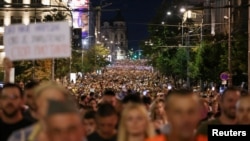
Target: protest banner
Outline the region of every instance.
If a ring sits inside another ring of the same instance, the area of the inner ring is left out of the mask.
[[[16,25],[12,25],[5,27],[4,36],[4,44],[5,48],[4,49],[6,53],[6,57],[13,61],[18,60],[32,60],[36,59],[55,58],[63,58],[71,56],[71,41],[70,28],[67,22],[51,22],[49,23],[41,23],[25,25],[21,24]]]

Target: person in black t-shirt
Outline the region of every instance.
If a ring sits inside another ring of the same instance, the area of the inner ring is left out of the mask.
[[[89,141],[116,141],[117,139],[117,135],[116,126],[118,122],[118,116],[116,110],[111,104],[107,103],[102,103],[104,104],[100,104],[96,114],[96,120],[97,128],[96,132],[93,133],[88,136],[87,139]]]
[[[10,83],[8,83],[4,85],[2,91],[0,95],[0,101],[2,109],[2,113],[0,121],[0,141],[7,141],[8,137],[15,131],[22,128],[26,127],[32,124],[33,123],[23,117],[21,107],[23,103],[23,94],[21,89],[18,85]]]

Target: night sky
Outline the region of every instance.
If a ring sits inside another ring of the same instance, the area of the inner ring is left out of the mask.
[[[148,34],[147,31],[147,25],[152,19],[155,15],[157,10],[162,2],[162,0],[106,0],[106,2],[112,2],[112,5],[105,8],[103,9],[114,9],[119,8],[121,11],[127,24],[128,32],[128,40],[129,48],[131,48],[138,49],[140,41],[147,38]],[[118,12],[102,12],[102,20],[106,20],[107,21],[112,20],[117,13]],[[94,0],[97,1],[99,0]]]

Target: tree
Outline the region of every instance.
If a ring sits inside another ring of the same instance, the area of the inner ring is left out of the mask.
[[[182,21],[173,14],[172,17],[166,20],[166,10],[171,9],[167,1],[163,1],[163,3],[159,9],[156,15],[152,21],[149,25],[148,30],[149,34],[149,38],[147,44],[143,42],[141,45],[144,55],[148,58],[150,63],[160,72],[170,78],[173,78],[174,81],[179,80],[185,80],[187,76],[194,82],[197,82],[198,80],[210,82],[220,82],[220,73],[228,71],[228,35],[222,34],[218,34],[214,36],[210,35],[204,36],[202,43],[200,36],[194,36],[196,34],[192,33],[193,37],[189,35],[190,28],[194,32],[205,32],[195,26],[193,19],[188,19],[185,23],[184,34],[187,37],[185,43],[186,46],[194,46],[194,48],[168,48],[172,46],[178,47],[183,36],[178,26],[170,27],[161,22],[164,21],[169,25],[177,25]],[[247,34],[243,33],[243,32],[246,27],[247,26],[242,24],[243,18],[236,24],[234,24],[232,35],[232,55],[231,61],[232,65],[233,83],[235,85],[239,85],[243,82],[246,82],[247,62]],[[179,1],[174,1],[176,6],[184,1],[178,0]],[[172,13],[176,10],[176,8],[172,8]],[[189,72],[187,75],[187,66],[189,68]],[[150,44],[148,44],[149,40]]]
[[[151,44],[143,44],[141,45],[143,50],[144,56],[145,56],[150,60],[150,64],[151,64],[163,74],[170,78],[175,82],[181,79],[185,79],[187,76],[187,69],[186,69],[188,64],[187,59],[187,54],[186,49],[182,48],[175,48],[180,44],[182,44],[182,30],[181,25],[180,25],[182,21],[177,14],[174,14],[166,19],[166,12],[171,8],[168,1],[163,1],[163,3],[159,9],[156,16],[155,17],[151,23],[148,28],[149,33],[149,37]],[[162,21],[166,21],[166,25],[163,23],[162,25]],[[175,26],[167,26],[169,25],[177,25]],[[172,46],[177,46],[175,47],[170,47]],[[177,10],[173,11],[174,12]]]
[[[109,50],[103,46],[101,45],[95,45],[84,53],[83,64],[84,68],[83,68],[84,70],[90,72],[88,71],[92,71],[100,69],[103,67],[104,67],[109,64],[109,61],[107,61],[107,57],[109,54]]]

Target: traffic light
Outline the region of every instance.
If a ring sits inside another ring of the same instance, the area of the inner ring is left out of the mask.
[[[133,59],[137,59],[137,55],[135,54],[134,53]]]
[[[73,29],[72,38],[72,44],[73,48],[77,49],[81,49],[82,47],[82,29],[80,28],[75,28]]]

